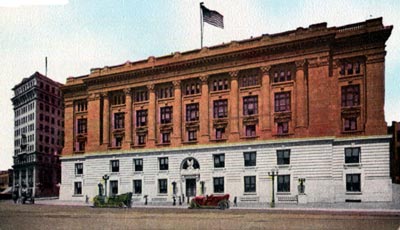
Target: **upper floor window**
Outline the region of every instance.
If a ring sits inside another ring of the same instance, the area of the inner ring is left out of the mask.
[[[196,141],[197,139],[197,130],[189,130],[188,133],[188,141]]]
[[[360,163],[360,148],[358,147],[353,147],[349,148],[345,148],[345,162],[346,164],[355,163]]]
[[[346,86],[342,86],[341,90],[342,98],[341,96],[342,103],[341,103],[343,108],[344,107],[356,106],[360,105],[360,89],[359,85],[350,85]]]
[[[246,87],[260,85],[260,74],[259,69],[253,69],[255,70],[250,70],[242,72],[240,78],[240,87]]]
[[[172,106],[168,106],[160,108],[160,120],[161,124],[167,124],[172,122]]]
[[[357,129],[357,117],[348,117],[350,118],[345,118],[344,121],[344,131],[356,131]]]
[[[291,81],[292,79],[292,71],[290,70],[277,70],[273,72],[273,81],[276,82],[280,82]]]
[[[87,110],[87,102],[86,100],[82,100],[80,101],[76,101],[75,104],[75,111],[80,112],[88,111]],[[40,106],[42,110],[42,108],[44,106]]]
[[[78,175],[82,175],[83,173],[83,163],[76,163],[75,166],[75,174]]]
[[[214,161],[214,167],[217,168],[224,168],[225,166],[225,154],[215,154],[213,155]]]
[[[123,129],[124,127],[124,113],[115,113],[114,116],[114,128],[117,129]]]
[[[200,94],[201,90],[201,86],[200,82],[190,82],[186,83],[184,87],[185,87],[185,95],[189,95]]]
[[[251,115],[258,114],[258,96],[246,96],[248,97],[243,97],[243,115]]]
[[[290,97],[290,92],[282,92],[278,93],[275,93],[275,112],[286,112],[290,111],[291,106],[290,105],[291,98]]]
[[[136,126],[138,127],[147,126],[147,110],[140,110],[136,111]]]
[[[224,139],[225,137],[225,128],[221,127],[222,128],[216,128],[215,131],[215,138],[218,140]]]
[[[197,103],[193,103],[195,104],[187,104],[186,107],[186,121],[198,121],[199,119],[199,104]]]
[[[159,170],[168,170],[169,167],[167,166],[169,166],[168,161],[168,157],[161,157],[163,158],[159,158]]]
[[[216,91],[227,90],[229,87],[229,82],[227,78],[217,78],[219,79],[214,79],[212,82],[213,86],[212,87],[212,91]]]
[[[136,172],[140,172],[143,171],[143,159],[135,159],[133,160],[134,162],[134,167],[136,168],[134,168]]]
[[[171,142],[170,137],[170,132],[163,132],[161,135],[162,139],[162,143],[167,144]]]
[[[138,134],[137,139],[138,145],[145,145],[146,143],[146,135],[144,134]]]
[[[340,71],[340,75],[347,75],[360,74],[361,72],[361,65],[359,61],[347,61],[342,63]]]
[[[158,89],[157,93],[157,97],[160,99],[166,98],[170,98],[174,96],[174,90],[173,86],[160,86]]]
[[[135,94],[135,102],[147,101],[148,99],[148,91],[146,90],[138,90],[140,91],[136,91]]]
[[[218,100],[214,101],[214,105],[213,109],[214,113],[214,118],[224,118],[228,116],[228,100],[224,99],[222,100]]]
[[[111,101],[111,105],[121,105],[125,104],[125,95],[122,93],[114,93],[116,94],[112,95]]]
[[[119,172],[119,160],[111,160],[110,162],[111,172]]]
[[[290,163],[290,150],[277,150],[277,164],[280,165],[289,165]]]
[[[248,167],[249,166],[256,166],[256,152],[245,152],[244,155],[244,166]]]
[[[284,134],[288,134],[289,132],[289,122],[278,122],[277,125],[277,134],[279,135]]]
[[[86,118],[84,119],[78,119],[77,124],[77,128],[78,134],[83,134],[87,133],[87,120]]]
[[[248,137],[256,137],[256,125],[252,124],[248,124],[250,125],[246,125],[245,128],[245,136]]]

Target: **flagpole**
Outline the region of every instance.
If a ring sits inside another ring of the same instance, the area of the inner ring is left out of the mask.
[[[203,46],[203,28],[204,24],[203,19],[202,8],[203,2],[200,2],[200,20],[201,36],[201,49]]]

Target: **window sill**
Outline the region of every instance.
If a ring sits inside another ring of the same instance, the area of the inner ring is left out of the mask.
[[[113,146],[115,147],[110,147],[107,149],[112,150],[117,150],[121,149],[121,146],[116,147],[118,146]]]
[[[133,174],[136,175],[143,175],[143,171],[134,171]]]
[[[345,169],[350,168],[362,168],[362,164],[360,163],[346,163],[343,165]]]
[[[245,166],[244,169],[247,170],[257,170],[257,167],[255,166]]]
[[[289,191],[287,192],[278,192],[275,194],[285,196],[290,196],[291,194],[291,192]]]
[[[167,146],[171,145],[170,141],[169,143],[159,143],[155,145],[157,146]]]
[[[218,168],[213,168],[213,172],[224,171],[226,170],[225,167],[222,167]]]
[[[174,100],[174,97],[166,97],[164,98],[157,98],[158,103],[159,102],[172,101]]]
[[[362,195],[362,192],[348,192],[347,190],[346,195]]]
[[[83,174],[75,174],[75,178],[76,177],[80,178],[83,177]]]
[[[281,165],[277,165],[278,168],[283,169],[291,169],[291,165],[289,164],[283,164]]]
[[[244,192],[243,195],[246,196],[257,196],[257,192]]]
[[[143,148],[147,145],[145,144],[140,144],[136,145],[132,145],[133,148]]]
[[[75,151],[74,154],[84,154],[86,152],[84,151]]]
[[[211,88],[210,93],[212,94],[227,93],[231,92],[230,91],[230,89],[218,90],[212,90]]]
[[[165,197],[168,196],[168,193],[157,193],[157,196]]]
[[[110,176],[118,176],[121,174],[118,172],[110,172]]]
[[[222,138],[220,139],[210,139],[210,141],[215,142],[224,142],[228,140],[227,138]]]
[[[184,144],[196,144],[199,142],[196,140],[192,140],[194,141],[186,141],[182,143]]]
[[[169,172],[169,170],[159,170],[158,173],[161,174],[168,174]]]
[[[257,135],[255,136],[243,136],[239,138],[241,139],[256,139],[260,137]]]
[[[84,197],[83,194],[73,194],[72,197]]]
[[[360,134],[364,131],[360,130],[350,130],[348,131],[342,130],[342,132],[340,133],[345,134]]]
[[[201,96],[201,93],[197,94],[187,94],[182,97],[184,98],[196,98]]]
[[[339,75],[339,79],[349,78],[358,77],[362,77],[365,75],[362,73],[354,73],[356,74],[351,74]]]
[[[259,84],[255,85],[247,86],[243,87],[239,87],[240,89],[240,91],[246,91],[260,88],[262,86]]]
[[[271,83],[272,87],[280,87],[288,85],[292,85],[294,84],[294,80],[289,80],[287,81],[273,82]]]
[[[149,100],[144,100],[146,101],[134,101],[134,105],[144,105],[149,103]]]
[[[138,198],[136,197],[141,197],[142,195],[142,193],[133,193],[132,196]]]

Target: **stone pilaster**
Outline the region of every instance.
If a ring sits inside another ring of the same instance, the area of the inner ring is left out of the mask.
[[[308,105],[307,98],[308,100],[307,93],[307,84],[305,75],[306,65],[307,64],[306,60],[295,61],[296,67],[296,88],[295,86],[296,94],[296,100],[294,104],[296,105],[295,112],[296,110],[296,116],[295,114],[296,122],[296,128],[300,128],[302,129],[307,127],[308,123]],[[294,96],[292,95],[291,101],[295,100],[294,99]]]
[[[62,155],[71,155],[73,154],[74,140],[74,119],[75,121],[74,114],[74,106],[73,101],[67,100],[66,98],[65,102],[64,113],[64,147],[62,153]]]
[[[258,100],[262,102],[261,107],[260,105],[261,109],[259,112],[260,116],[261,132],[261,134],[264,138],[268,132],[271,132],[271,115],[272,109],[270,105],[271,100],[269,99],[271,98],[270,91],[271,87],[270,86],[270,74],[271,66],[269,65],[261,67],[262,76],[261,81],[261,98]]]
[[[149,97],[148,116],[148,132],[147,147],[155,147],[156,139],[156,105],[155,88],[154,84],[148,84],[147,87],[149,93]]]
[[[238,141],[239,139],[239,102],[238,81],[238,71],[233,71],[235,72],[230,72],[229,74],[231,78],[230,99],[228,103],[230,104],[230,131],[229,140],[232,141]]]
[[[93,93],[89,95],[88,99],[88,103],[87,128],[88,132],[87,139],[87,145],[85,150],[88,152],[97,151],[100,145],[100,120],[101,122],[100,115],[100,94],[96,93]]]
[[[125,122],[124,120],[125,126],[125,132],[124,143],[122,147],[124,149],[129,149],[131,148],[132,140],[132,92],[130,88],[125,88],[124,91],[126,97],[125,100],[126,107],[125,112]]]
[[[173,81],[174,90],[174,94],[173,115],[173,133],[171,143],[172,141],[172,146],[177,146],[181,145],[182,141],[182,100],[181,83],[178,79],[177,81]]]
[[[202,75],[204,76],[200,76],[201,84],[200,115],[199,117],[200,121],[200,143],[208,143],[210,137],[209,136],[210,123],[209,120],[209,93],[208,76],[206,75]]]
[[[103,149],[107,149],[109,147],[110,139],[110,109],[108,93],[106,92],[105,92],[101,94],[103,101],[103,115],[102,119],[103,127]]]

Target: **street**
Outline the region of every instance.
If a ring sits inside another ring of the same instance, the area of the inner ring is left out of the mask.
[[[345,229],[398,229],[400,225],[400,216],[392,215],[349,213],[342,214],[338,213],[324,213],[295,211],[251,210],[240,209],[220,210],[195,210],[171,208],[136,208],[128,209],[96,208],[81,206],[36,205],[16,205],[8,201],[1,201],[0,206],[0,229],[106,229],[231,229]]]

